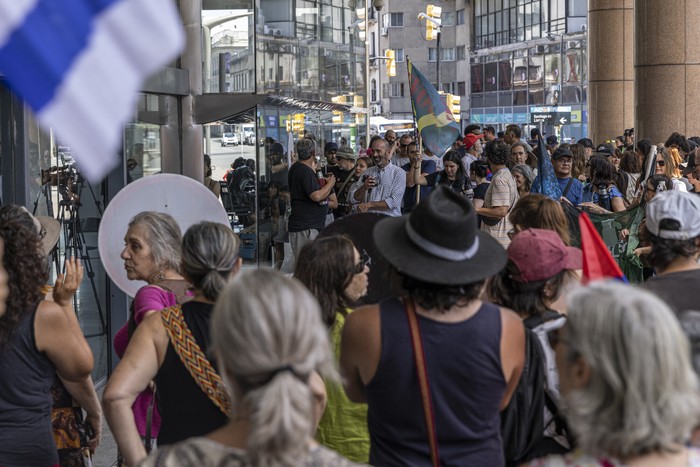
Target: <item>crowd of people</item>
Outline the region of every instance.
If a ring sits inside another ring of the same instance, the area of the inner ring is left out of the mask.
[[[175,218],[159,212],[140,212],[124,228],[123,260],[128,279],[147,283],[133,297],[127,322],[116,333],[113,345],[121,359],[109,379],[100,405],[90,375],[94,360],[71,305],[84,272],[80,262],[70,257],[51,288],[47,255],[58,238],[53,226],[16,206],[0,206],[0,466],[73,466],[99,448],[103,413],[119,448],[118,465],[167,466],[338,466],[363,465],[700,466],[700,364],[700,315],[692,288],[700,278],[700,198],[694,189],[700,169],[691,140],[674,133],[664,144],[637,143],[629,130],[620,147],[606,142],[596,147],[589,139],[562,146],[554,137],[524,142],[519,126],[509,126],[503,134],[471,126],[442,157],[426,156],[410,135],[375,137],[362,157],[347,146],[327,143],[321,159],[312,140],[300,139],[292,166],[278,168],[287,178],[270,182],[264,211],[288,237],[296,261],[289,277],[271,268],[246,271],[242,266],[240,237],[227,225],[201,221],[183,232]],[[621,232],[640,239],[635,251],[646,264],[649,277],[642,285],[630,285],[618,280],[585,282],[583,254],[570,227],[570,209],[612,214],[639,208],[645,215],[639,232]],[[85,429],[76,457],[69,461],[61,439],[70,433],[64,424],[57,433],[52,386],[58,384],[81,409],[75,422]],[[320,234],[336,218],[367,212],[385,214],[372,229],[373,259],[353,236]],[[374,260],[391,270],[380,286],[388,291],[379,303],[364,303]],[[548,182],[538,161],[547,151],[560,197],[538,193]],[[270,148],[280,166],[280,146]]]

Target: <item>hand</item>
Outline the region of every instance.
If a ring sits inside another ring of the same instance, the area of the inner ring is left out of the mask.
[[[591,202],[585,202],[580,204],[580,206],[586,208],[592,212],[598,214],[604,214],[608,212],[608,211],[596,204]]]
[[[88,414],[86,418],[86,421],[92,429],[89,437],[88,446],[91,453],[93,455],[101,440],[102,428],[102,413],[92,415]]]
[[[336,181],[335,177],[333,174],[329,174],[325,177],[326,183],[326,184],[330,184],[330,186],[331,186],[335,185]]]
[[[84,270],[78,258],[67,258],[65,264],[65,273],[58,276],[54,286],[53,295],[53,300],[62,307],[70,306],[73,298],[83,278]]]
[[[370,203],[359,203],[356,208],[358,212],[367,212],[370,208]]]
[[[375,177],[371,176],[368,176],[363,184],[366,189],[369,189],[377,186],[377,182]]]
[[[621,240],[624,240],[629,236],[630,232],[628,229],[623,229],[619,231],[619,236]]]
[[[642,247],[636,248],[633,252],[635,255],[639,257],[646,254],[649,254],[651,250],[651,247],[647,246],[648,247]]]
[[[567,198],[562,196],[561,198],[560,196],[560,202],[564,202],[569,204],[569,205],[573,206],[573,203]]]

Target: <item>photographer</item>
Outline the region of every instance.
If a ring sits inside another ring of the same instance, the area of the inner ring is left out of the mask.
[[[623,195],[613,181],[614,166],[603,157],[597,155],[591,157],[586,165],[585,172],[590,182],[584,187],[581,206],[590,209],[591,212],[602,214],[622,211],[626,209]]]

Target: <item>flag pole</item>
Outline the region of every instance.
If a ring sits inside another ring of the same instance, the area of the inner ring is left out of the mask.
[[[411,66],[410,57],[406,55],[406,60],[408,77],[409,87],[409,91],[411,98],[411,105],[414,124],[414,133],[416,137],[417,144],[417,148],[422,161],[422,139],[420,133],[418,129],[415,106],[413,96],[411,85],[412,81],[411,76]],[[416,206],[420,201],[420,196],[421,192],[420,185],[416,185]],[[409,170],[409,176],[412,176],[411,170]]]

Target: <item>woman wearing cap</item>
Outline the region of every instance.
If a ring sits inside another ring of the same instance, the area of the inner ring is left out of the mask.
[[[160,449],[143,463],[141,467],[249,466],[253,467],[288,466],[348,467],[356,465],[312,440],[319,408],[318,401],[323,399],[324,386],[315,373],[319,373],[328,381],[338,382],[339,378],[334,367],[328,336],[317,301],[301,283],[272,270],[261,269],[242,274],[226,287],[215,307],[211,325],[212,347],[229,398],[236,402],[234,414],[224,426],[202,437],[195,437],[180,443]]]
[[[138,290],[132,302],[129,319],[116,333],[114,339],[114,348],[118,357],[123,358],[130,339],[137,327],[148,316],[161,310],[185,301],[189,299],[189,285],[179,272],[180,266],[181,231],[176,221],[169,214],[146,211],[136,215],[130,222],[124,239],[125,246],[121,254],[128,279],[148,282],[147,285]],[[152,391],[149,387],[137,398],[132,408],[139,434],[149,446],[157,437],[160,424],[160,418]]]
[[[407,184],[408,187],[417,185],[434,187],[439,184],[444,184],[454,191],[469,199],[473,199],[473,191],[471,182],[465,171],[460,154],[455,150],[449,150],[443,157],[443,170],[425,175],[422,173],[420,158],[416,161],[412,161],[412,166],[408,176],[412,178],[413,184]]]
[[[567,323],[563,328],[548,336],[555,351],[561,391],[561,406],[571,429],[575,433],[578,449],[574,453],[563,456],[554,456],[529,463],[531,467],[588,466],[615,467],[630,466],[700,467],[700,451],[685,446],[691,430],[697,425],[700,414],[700,396],[697,378],[691,365],[688,341],[668,306],[652,294],[615,281],[594,284],[570,294]]]
[[[602,214],[622,211],[626,209],[624,198],[620,190],[613,181],[614,166],[607,161],[604,157],[596,155],[590,158],[586,166],[586,173],[590,181],[584,186],[581,206],[587,208],[592,212]],[[606,195],[610,210],[600,204],[606,203]]]
[[[151,381],[155,381],[158,393],[158,404],[161,423],[158,438],[158,446],[176,443],[192,436],[201,436],[225,424],[227,416],[205,392],[191,374],[191,367],[185,363],[183,354],[177,351],[174,338],[162,313],[155,313],[146,317],[133,336],[125,354],[111,377],[105,390],[104,403],[107,418],[121,452],[129,465],[134,465],[148,454],[141,442],[131,407],[138,395],[147,388]],[[195,341],[203,351],[207,352],[210,344],[209,323],[214,304],[229,278],[240,270],[241,259],[238,255],[240,240],[228,226],[210,222],[202,222],[189,228],[182,240],[182,272],[194,286],[194,298],[181,306],[181,314],[185,327],[190,330]]]
[[[647,259],[657,274],[645,282],[642,287],[655,293],[667,302],[675,312],[698,309],[696,289],[700,279],[700,265],[697,261],[700,257],[700,198],[695,194],[671,190],[657,193],[647,206],[645,228],[651,247]]]
[[[340,358],[340,343],[342,332],[347,316],[352,312],[351,308],[367,293],[369,266],[370,259],[366,252],[361,255],[350,238],[343,236],[330,236],[317,239],[303,247],[295,266],[294,277],[302,282],[317,299],[321,307],[322,318],[329,331],[336,359]],[[356,404],[349,401],[341,386],[332,382],[327,382],[328,402],[316,434],[316,439],[322,444],[336,451],[351,460],[366,463],[369,459],[369,435],[367,429],[367,408],[365,404]]]
[[[541,229],[527,229],[515,236],[508,248],[508,262],[505,268],[489,282],[488,294],[495,303],[513,310],[522,318],[526,328],[532,330],[537,338],[545,356],[547,370],[545,389],[556,405],[559,395],[559,383],[554,362],[553,351],[547,341],[547,333],[564,325],[565,317],[554,309],[554,303],[563,296],[570,277],[576,277],[575,271],[582,268],[582,253],[580,249],[566,246],[555,231]],[[556,422],[557,411],[550,407],[545,407],[545,416],[543,420],[544,434],[528,452],[518,459],[506,459],[510,463],[516,461],[520,463],[550,454],[568,452],[572,447],[565,432],[557,429]]]
[[[348,316],[342,338],[341,365],[346,378],[345,389],[351,401],[368,403],[368,424],[370,435],[370,463],[376,465],[428,465],[432,459],[433,465],[504,465],[499,413],[507,404],[521,372],[524,358],[524,332],[521,320],[510,311],[479,300],[485,280],[500,271],[506,262],[506,252],[490,235],[477,229],[474,209],[469,201],[443,185],[439,186],[407,216],[380,220],[374,230],[375,244],[394,270],[402,296],[359,308]],[[426,369],[430,388],[422,395],[415,366]],[[429,413],[425,414],[423,400],[428,397],[431,401]],[[434,436],[427,437],[430,427],[436,428]],[[426,426],[426,418],[435,422]]]
[[[50,389],[56,373],[67,383],[78,386],[91,384],[90,375],[93,368],[93,355],[83,335],[70,301],[82,278],[83,268],[77,260],[67,260],[65,274],[60,274],[54,287],[54,301],[43,300],[42,288],[48,279],[46,268],[46,258],[40,248],[41,239],[30,216],[18,206],[7,205],[0,207],[0,239],[4,245],[3,269],[7,271],[9,280],[9,293],[5,302],[4,313],[0,313],[0,466],[39,466],[58,465],[59,460],[51,429],[51,413],[52,401]]]

